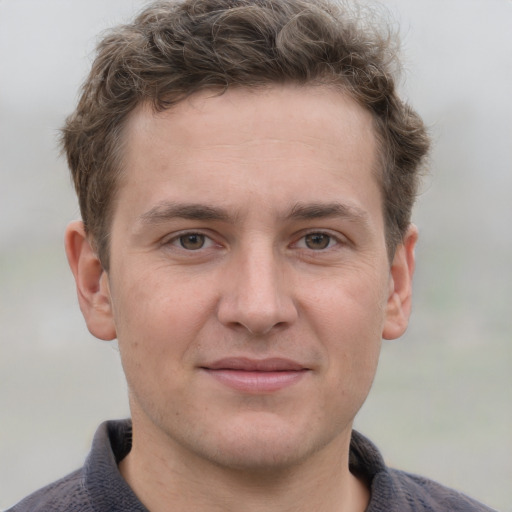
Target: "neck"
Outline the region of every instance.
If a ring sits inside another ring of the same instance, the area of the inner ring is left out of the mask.
[[[121,473],[140,500],[152,512],[179,512],[193,510],[204,512],[239,512],[242,503],[245,512],[304,512],[313,510],[321,512],[363,512],[368,505],[369,491],[365,485],[349,472],[348,457],[351,428],[343,439],[338,440],[336,447],[331,444],[302,462],[286,467],[253,470],[223,467],[190,453],[187,449],[166,437],[162,439],[158,433],[150,433],[143,429],[139,429],[134,421],[132,451],[119,465]]]

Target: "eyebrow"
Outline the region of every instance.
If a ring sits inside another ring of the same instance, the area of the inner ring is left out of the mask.
[[[163,202],[158,204],[140,216],[139,221],[143,224],[160,224],[176,218],[181,218],[191,220],[205,220],[228,221],[232,218],[227,211],[221,208],[198,204],[185,204],[169,202]]]
[[[238,215],[233,216],[226,210],[220,207],[215,207],[201,204],[189,203],[178,203],[163,201],[138,217],[139,222],[145,225],[165,223],[173,219],[179,218],[191,220],[233,222]],[[368,216],[367,212],[357,206],[335,202],[329,203],[296,203],[284,217],[285,219],[298,220],[309,220],[336,217],[363,224],[368,224]]]
[[[350,221],[366,224],[368,223],[368,215],[366,211],[356,206],[352,205],[335,202],[330,203],[297,203],[291,210],[287,217],[292,219],[303,220],[317,219],[335,217],[344,218]]]

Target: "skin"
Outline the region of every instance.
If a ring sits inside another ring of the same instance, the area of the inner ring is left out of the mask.
[[[76,280],[81,308],[91,333],[102,339],[118,338],[120,353],[129,388],[133,427],[133,449],[119,466],[124,477],[149,510],[233,510],[256,511],[364,511],[370,491],[348,470],[348,451],[353,420],[368,393],[375,374],[382,338],[394,339],[404,333],[409,316],[416,230],[412,225],[390,263],[387,255],[381,194],[376,177],[376,143],[371,115],[347,96],[326,87],[279,86],[257,91],[233,89],[220,96],[201,93],[160,114],[143,105],[133,112],[126,126],[126,154],[111,229],[110,271],[104,272],[80,221],[70,224],[66,236],[67,255]],[[298,366],[292,371],[220,371],[215,362],[228,359]]]

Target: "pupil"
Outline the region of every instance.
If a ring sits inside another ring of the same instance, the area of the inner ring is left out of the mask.
[[[306,235],[305,241],[308,248],[313,249],[324,249],[328,247],[331,238],[327,235],[319,233],[315,233],[313,234]]]
[[[187,234],[189,235],[184,235],[180,237],[180,243],[183,248],[190,250],[196,250],[202,248],[204,244],[205,240],[204,235],[198,234]]]

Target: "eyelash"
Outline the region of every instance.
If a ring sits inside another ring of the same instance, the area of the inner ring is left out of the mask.
[[[339,245],[344,245],[339,236],[336,236],[329,232],[321,231],[312,231],[302,235],[293,245],[299,249],[308,250],[315,252],[324,252],[330,250]],[[328,238],[326,247],[322,247],[315,249],[307,246],[308,242],[308,237],[318,237],[319,239]],[[303,241],[305,246],[301,247],[300,248],[299,244]]]
[[[171,238],[167,240],[164,240],[163,245],[168,246],[173,246],[179,249],[183,250],[187,252],[195,252],[205,248],[204,245],[208,243],[208,248],[215,244],[214,240],[206,234],[199,231],[185,231],[187,232],[182,232],[175,235]],[[195,236],[203,238],[203,244],[199,247],[195,249],[188,249],[182,245],[183,239],[187,237],[192,237]]]
[[[311,231],[303,234],[297,240],[297,241],[291,244],[292,248],[296,248],[303,251],[310,251],[314,253],[322,253],[333,249],[338,246],[347,245],[347,241],[342,239],[339,235],[337,236],[329,232],[323,231]],[[171,246],[183,251],[192,253],[211,248],[216,244],[212,237],[199,231],[185,231],[174,235],[171,239],[164,240],[162,245],[167,246]],[[307,241],[308,237],[316,237],[327,237],[327,246],[316,249],[307,246]],[[193,236],[202,237],[203,244],[195,249],[187,249],[183,244],[183,239],[186,237],[194,237]],[[303,242],[303,246],[299,245]]]

